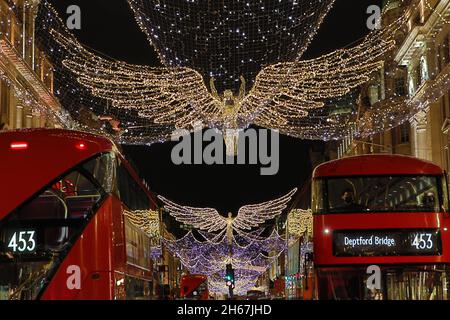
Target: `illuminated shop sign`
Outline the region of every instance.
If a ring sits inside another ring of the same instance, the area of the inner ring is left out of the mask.
[[[424,229],[422,230],[355,230],[345,231],[339,230],[334,232],[333,237],[333,254],[338,257],[361,256],[394,256],[441,255],[441,240],[439,230],[433,229]]]

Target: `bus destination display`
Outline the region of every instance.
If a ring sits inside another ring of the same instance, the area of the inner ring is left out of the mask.
[[[437,255],[441,255],[441,242],[439,230],[431,229],[426,230],[363,230],[341,231],[335,231],[333,237],[333,254],[338,257],[361,256],[396,256]]]
[[[37,248],[37,234],[36,230],[27,229],[25,230],[20,230],[14,229],[16,230],[8,230],[5,232],[6,238],[6,250],[15,254],[21,254],[34,253]]]

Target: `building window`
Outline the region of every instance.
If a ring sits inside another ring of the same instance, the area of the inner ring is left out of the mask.
[[[442,46],[443,45],[439,45],[437,48],[437,54],[438,52],[437,61],[437,65],[438,75],[442,70],[442,62],[441,55],[443,51]]]
[[[450,40],[448,34],[444,40],[444,41],[442,49],[442,59],[444,66],[448,64],[450,61],[450,53],[449,42]]]
[[[447,95],[447,107],[448,109],[446,110],[450,109],[450,90],[449,88]]]
[[[429,79],[428,68],[427,60],[426,60],[425,56],[422,56],[420,60],[420,78],[421,82],[420,83]]]
[[[416,67],[415,73],[416,85],[416,91],[421,86],[423,82],[422,73],[422,66],[421,68],[422,63],[419,63]]]
[[[5,81],[1,81],[0,87],[1,86],[0,92],[1,90],[1,98],[0,103],[2,106],[2,114],[7,118],[5,119],[8,123],[10,112],[10,108],[11,102],[10,100],[11,88]]]
[[[449,156],[449,151],[448,144],[444,149],[444,160],[445,170],[447,171],[447,175],[450,169],[449,166],[449,160],[450,154]]]
[[[401,78],[396,78],[395,81],[395,95],[398,96],[404,96],[406,92],[405,91],[405,86],[404,79],[403,77]]]
[[[371,105],[373,105],[379,101],[379,90],[378,86],[371,86],[369,89],[369,97]]]
[[[9,122],[8,115],[8,88],[4,81],[0,81],[0,124],[6,124]]]
[[[16,106],[16,119],[15,128],[17,129],[21,129],[23,125],[23,107],[21,106]]]
[[[442,96],[441,100],[442,108],[443,119],[444,121],[448,118],[450,107],[450,90],[448,90],[447,94]]]
[[[441,99],[442,116],[442,119],[444,122],[447,118],[447,105],[446,100],[444,95]]]
[[[401,124],[400,127],[400,138],[399,140],[401,144],[405,143],[409,143],[410,127],[408,122]]]
[[[411,76],[410,75],[408,89],[410,97],[413,97],[415,92],[414,82],[414,78]]]
[[[412,21],[412,28],[413,28],[422,24],[421,19],[421,17],[420,12],[417,12],[414,17]]]

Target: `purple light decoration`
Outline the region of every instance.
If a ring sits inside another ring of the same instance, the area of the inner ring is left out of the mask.
[[[210,288],[212,292],[223,292],[223,288],[226,264],[231,263],[235,271],[236,289],[240,292],[245,291],[254,286],[257,280],[278,257],[286,248],[286,242],[275,229],[268,237],[261,237],[262,230],[260,230],[247,234],[243,233],[234,235],[231,247],[232,254],[230,254],[230,244],[224,232],[217,235],[201,232],[198,240],[192,232],[187,233],[184,237],[178,240],[161,239],[166,248],[180,259],[182,264],[192,273],[208,275],[209,279]]]

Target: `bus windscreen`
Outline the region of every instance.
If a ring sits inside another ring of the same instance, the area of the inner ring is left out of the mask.
[[[353,213],[376,212],[436,212],[447,211],[447,199],[445,181],[441,176],[424,176],[364,176],[344,177],[321,179],[315,180],[313,206],[316,213]]]

